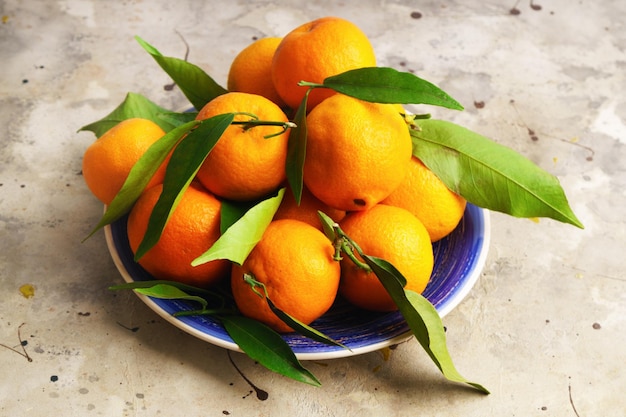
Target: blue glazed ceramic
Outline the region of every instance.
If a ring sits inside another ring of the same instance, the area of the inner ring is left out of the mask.
[[[490,234],[490,225],[488,211],[468,203],[462,222],[449,236],[434,244],[435,266],[431,280],[423,294],[435,307],[442,318],[456,307],[467,295],[477,280],[484,265],[488,250]],[[349,350],[316,342],[294,333],[283,336],[300,360],[314,360],[344,357],[369,352],[399,343],[412,336],[400,313],[374,313],[358,309],[339,299],[329,312],[311,325],[351,349]],[[186,332],[215,345],[234,350],[240,350],[219,323],[208,316],[192,316],[175,318],[171,315],[178,311],[192,309],[187,303],[175,300],[164,300],[138,295],[148,306],[165,319]],[[125,281],[148,280],[154,279],[134,261],[126,233],[126,217],[104,228],[109,250],[116,266]]]

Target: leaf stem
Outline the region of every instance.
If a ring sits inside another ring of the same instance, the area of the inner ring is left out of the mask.
[[[233,125],[242,125],[244,131],[260,126],[275,126],[282,127],[282,130],[276,133],[271,134],[264,136],[265,140],[273,137],[278,136],[284,133],[289,129],[295,128],[297,126],[294,122],[290,121],[285,122],[281,121],[269,121],[254,119],[246,121],[234,121],[230,123]]]
[[[333,243],[335,249],[334,260],[341,260],[341,252],[345,253],[352,262],[359,268],[367,272],[373,272],[370,266],[357,257],[355,250],[358,255],[362,256],[363,252],[356,242],[355,242],[344,233],[337,223],[333,223],[333,227],[335,234],[335,239]]]
[[[255,276],[253,274],[249,273],[245,273],[244,272],[243,277],[244,280],[259,297],[266,299],[268,298],[268,295],[267,290],[264,284],[256,280]],[[263,294],[256,288],[259,287],[263,290]]]
[[[344,253],[348,256],[348,258],[354,262],[357,267],[363,270],[368,273],[372,271],[371,267],[367,264],[359,259],[356,255],[354,251],[356,248],[351,240],[344,238],[342,240],[341,248]],[[361,252],[358,249],[357,252]]]
[[[312,88],[329,88],[323,84],[305,81],[303,80],[298,82],[298,86],[302,86]]]

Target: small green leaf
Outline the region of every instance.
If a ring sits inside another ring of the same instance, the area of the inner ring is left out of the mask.
[[[240,219],[230,226],[212,246],[209,250],[192,261],[192,266],[196,266],[217,259],[227,259],[238,264],[242,264],[254,247],[260,240],[265,230],[271,221],[281,202],[284,195],[285,189],[283,188],[278,191],[276,196],[265,199],[248,210]]]
[[[234,119],[234,113],[227,113],[202,120],[199,125],[180,142],[173,152],[167,167],[162,191],[149,219],[147,229],[143,239],[139,246],[135,255],[135,261],[139,260],[145,253],[157,243],[168,220],[183,194],[195,176],[200,167],[223,133]]]
[[[166,133],[176,126],[160,117],[161,114],[170,113],[170,111],[159,106],[149,100],[140,94],[132,93],[128,93],[124,101],[113,111],[102,119],[87,125],[80,128],[79,131],[92,131],[98,138],[120,122],[130,118],[142,118],[151,120],[161,127]]]
[[[204,298],[188,294],[185,292],[174,286],[166,284],[158,284],[147,288],[135,288],[134,291],[141,294],[152,297],[162,299],[178,299],[192,301],[202,304],[202,309],[206,309],[208,303]]]
[[[224,297],[216,292],[175,281],[165,280],[148,280],[146,281],[134,281],[116,285],[110,286],[108,290],[122,290],[148,288],[158,285],[167,285],[172,286],[182,291],[193,294],[202,296],[206,301],[213,299],[220,304],[224,304]]]
[[[300,363],[289,346],[279,334],[260,322],[238,315],[219,317],[226,330],[236,344],[251,358],[270,370],[298,381],[317,386],[321,385],[318,379]]]
[[[185,134],[199,123],[194,121],[178,127],[168,133],[151,145],[145,153],[140,158],[131,169],[127,178],[119,191],[109,205],[99,222],[89,234],[86,239],[93,235],[96,231],[120,218],[130,210],[135,202],[139,197],[157,170],[165,160],[172,149]]]
[[[336,223],[331,217],[324,213],[318,210],[318,216],[321,221],[324,233],[328,239],[332,242],[334,242],[336,237],[335,228],[334,226]]]
[[[300,204],[303,187],[303,172],[306,154],[307,134],[306,116],[308,96],[312,89],[308,89],[297,110],[294,120],[296,127],[291,129],[288,140],[288,144],[286,166],[286,174],[288,182],[293,193],[296,204]]]
[[[366,101],[381,103],[422,104],[434,105],[456,110],[463,110],[463,106],[438,87],[427,81],[407,72],[400,72],[394,69],[385,67],[366,67],[352,70],[326,78],[323,82],[323,86],[344,94]]]
[[[558,179],[513,150],[456,124],[440,120],[416,120],[415,123],[420,129],[411,129],[411,135],[414,141],[413,154],[438,176],[449,188],[477,206],[519,217],[547,217],[583,228],[582,224],[577,218],[570,207]]]
[[[207,103],[216,97],[228,91],[222,87],[210,77],[207,73],[197,66],[186,61],[176,58],[163,56],[158,50],[138,36],[134,37],[140,45],[150,54],[161,67],[174,81],[196,109],[200,110]]]
[[[456,370],[447,348],[444,327],[436,310],[429,301],[419,294],[412,291],[405,291],[402,284],[405,279],[399,271],[390,263],[382,259],[362,254],[363,259],[369,265],[394,301],[418,341],[445,377],[449,380],[467,384],[484,393],[489,394],[488,390],[479,384],[468,381]]]

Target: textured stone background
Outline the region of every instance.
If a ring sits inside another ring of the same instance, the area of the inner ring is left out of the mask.
[[[98,415],[111,416],[244,416],[380,416],[384,415],[481,416],[619,416],[625,415],[626,311],[625,279],[626,135],[626,3],[577,1],[362,1],[357,3],[322,1],[89,1],[0,0],[0,344],[0,416]],[[307,364],[324,385],[314,389],[271,374],[242,355],[233,355],[244,374],[270,394],[266,401],[259,401],[228,361],[226,351],[186,335],[156,315],[131,293],[111,293],[106,286],[122,281],[109,256],[102,233],[80,243],[99,218],[103,207],[89,194],[80,175],[82,153],[95,137],[76,129],[109,113],[129,91],[141,93],[166,108],[179,109],[188,104],[180,91],[163,89],[171,81],[132,38],[139,34],[166,55],[183,57],[187,40],[190,59],[224,85],[230,60],[255,37],[281,36],[303,22],[326,15],[342,16],[355,22],[371,37],[381,65],[410,70],[442,87],[467,107],[463,113],[428,108],[436,116],[458,122],[522,153],[559,178],[585,231],[545,219],[535,222],[492,213],[492,246],[481,278],[465,301],[444,319],[453,358],[462,374],[487,386],[493,393],[486,397],[445,381],[414,340],[391,351]],[[21,335],[32,362],[5,347],[21,350],[17,331],[22,322]],[[26,299],[18,289],[26,283],[35,286],[35,296]]]

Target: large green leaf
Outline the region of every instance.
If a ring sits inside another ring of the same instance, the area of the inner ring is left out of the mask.
[[[418,341],[445,377],[449,380],[467,384],[484,393],[489,394],[488,390],[481,385],[467,380],[456,370],[447,348],[444,328],[440,317],[430,302],[418,293],[404,289],[402,284],[403,276],[393,265],[382,259],[365,255],[361,255],[365,261],[376,275],[394,301]]]
[[[281,188],[275,196],[263,200],[251,208],[225,231],[215,243],[203,254],[192,261],[192,266],[196,266],[217,259],[227,259],[238,264],[242,264],[254,247],[260,240],[265,230],[270,223],[281,202],[284,195],[285,189]]]
[[[352,70],[326,78],[323,82],[323,86],[344,94],[366,101],[381,103],[422,104],[434,105],[457,110],[463,110],[463,106],[438,87],[427,81],[407,72],[401,72],[391,68],[383,67],[366,67]]]
[[[143,239],[139,246],[135,255],[135,261],[139,260],[145,253],[157,243],[168,220],[183,194],[195,176],[200,167],[223,133],[234,119],[234,113],[227,113],[202,120],[199,125],[180,142],[173,152],[167,167],[162,191],[149,219],[147,229]]]
[[[154,122],[167,132],[176,126],[169,121],[159,116],[170,113],[170,111],[157,105],[142,95],[134,93],[128,93],[123,102],[109,114],[103,118],[97,121],[81,127],[78,131],[92,131],[98,138],[113,127],[122,121],[131,118],[141,118],[148,119]]]
[[[260,322],[238,315],[220,316],[220,320],[233,340],[248,356],[270,370],[298,381],[317,386],[321,385],[318,379],[300,363],[289,346],[279,334]]]
[[[583,228],[582,224],[572,211],[558,179],[513,150],[465,128],[449,121],[432,120],[415,120],[418,129],[410,129],[414,144],[413,154],[438,176],[449,188],[477,206],[519,217],[547,217]]]
[[[154,47],[138,36],[134,37],[138,42],[155,60],[161,67],[174,81],[196,109],[200,110],[207,103],[216,97],[228,91],[222,87],[201,68],[184,60],[177,58],[164,56]]]

